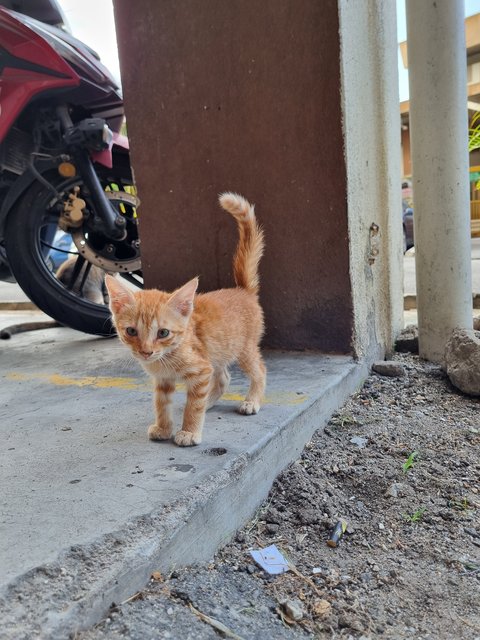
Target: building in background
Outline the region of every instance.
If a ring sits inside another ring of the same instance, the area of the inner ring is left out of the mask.
[[[465,19],[467,66],[467,86],[466,97],[468,109],[469,123],[477,112],[480,112],[480,12]],[[402,168],[403,182],[402,186],[403,196],[412,204],[413,196],[411,181],[412,168],[411,163],[409,115],[410,109],[410,100],[400,102],[401,124]],[[480,191],[477,187],[480,183],[480,149],[470,152],[470,196],[472,235],[480,236]],[[407,41],[399,43],[404,67],[408,69],[408,56]]]

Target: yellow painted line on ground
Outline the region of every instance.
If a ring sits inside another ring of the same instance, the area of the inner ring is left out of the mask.
[[[86,387],[103,388],[101,389],[113,388],[125,390],[130,390],[151,391],[151,385],[147,382],[139,381],[134,378],[90,376],[78,378],[69,377],[57,374],[48,374],[36,373],[28,374],[12,372],[7,374],[7,379],[19,381],[24,381],[37,380],[57,386],[69,386]]]
[[[152,383],[149,381],[144,381],[129,377],[115,377],[89,376],[77,378],[57,374],[41,373],[28,373],[10,372],[6,374],[6,378],[13,381],[24,382],[35,380],[56,386],[65,386],[88,387],[103,389],[109,389],[132,390],[144,392],[152,392]],[[290,405],[296,405],[304,403],[309,397],[304,394],[300,394],[289,392],[279,392],[268,393],[265,397],[265,403],[269,404]],[[225,393],[222,397],[223,400],[237,402],[243,401],[245,396],[243,393],[232,392]],[[177,384],[176,391],[185,391],[185,384]]]
[[[289,392],[273,392],[266,395],[264,399],[264,404],[294,405],[303,404],[308,398],[308,396],[304,394],[300,395]],[[228,392],[222,395],[222,400],[237,402],[242,402],[245,398],[245,393],[238,393]]]

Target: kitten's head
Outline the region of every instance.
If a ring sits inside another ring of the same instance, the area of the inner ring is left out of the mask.
[[[196,290],[198,286],[198,277],[192,280],[172,293],[168,293],[156,290],[133,291],[118,279],[107,275],[105,281],[109,295],[109,304],[115,326],[120,340],[131,349],[134,356],[144,362],[154,362],[174,350],[181,344],[193,310],[193,303]]]

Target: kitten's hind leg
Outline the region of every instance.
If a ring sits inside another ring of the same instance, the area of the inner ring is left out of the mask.
[[[238,408],[239,413],[245,415],[250,415],[258,413],[264,394],[266,383],[266,368],[258,347],[256,346],[243,354],[239,361],[239,365],[245,373],[250,379],[250,387],[245,399]]]
[[[173,428],[172,413],[172,397],[175,390],[175,380],[162,380],[156,382],[155,391],[155,404],[156,422],[149,427],[148,432],[149,439],[154,440],[166,440],[171,438]]]
[[[218,399],[225,393],[229,386],[231,377],[227,367],[215,371],[211,383],[211,387],[208,398],[207,403],[207,410],[213,406],[214,406]]]

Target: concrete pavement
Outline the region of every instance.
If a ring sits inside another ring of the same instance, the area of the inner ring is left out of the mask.
[[[153,570],[168,571],[171,567],[209,559],[219,545],[227,540],[265,498],[276,475],[297,456],[314,431],[323,426],[333,412],[361,384],[368,368],[345,357],[331,357],[305,353],[267,353],[268,385],[266,404],[257,416],[245,417],[234,412],[247,384],[238,370],[233,371],[231,391],[207,415],[204,442],[196,448],[179,448],[171,443],[149,442],[145,432],[153,417],[151,383],[116,340],[87,336],[62,327],[15,335],[11,340],[1,341],[2,385],[0,391],[0,427],[3,443],[0,542],[0,615],[3,638],[62,638],[96,622],[106,613],[112,601],[122,601],[144,586]],[[24,312],[1,313],[0,326],[27,319]],[[176,424],[180,422],[184,395],[181,388],[176,395]]]
[[[4,282],[0,281],[0,310],[35,310],[36,307],[23,292],[19,286],[15,283]]]

